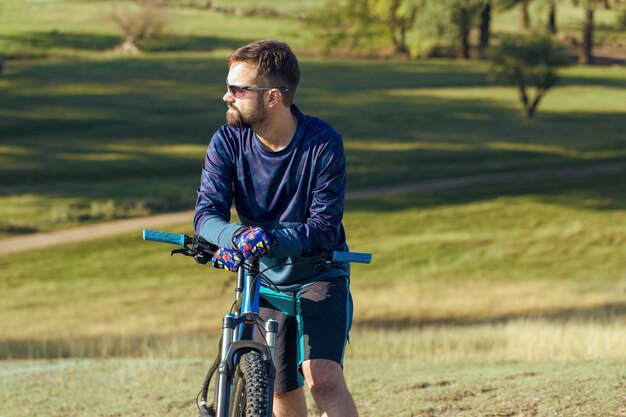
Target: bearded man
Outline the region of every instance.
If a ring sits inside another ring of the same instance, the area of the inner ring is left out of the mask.
[[[343,138],[323,120],[303,114],[293,103],[300,76],[299,62],[285,42],[265,40],[251,43],[235,51],[228,59],[227,91],[223,98],[228,108],[226,115],[227,123],[213,135],[207,151],[198,194],[194,224],[196,233],[221,248],[212,260],[213,266],[236,271],[242,260],[260,256],[260,268],[278,289],[295,297],[298,317],[288,316],[268,303],[262,302],[259,316],[266,320],[271,317],[279,321],[276,354],[276,375],[273,412],[275,416],[307,416],[307,408],[303,388],[306,382],[322,416],[355,417],[357,412],[343,376],[343,357],[352,321],[352,300],[349,288],[349,265],[341,263],[322,266],[302,263],[303,258],[333,251],[348,251],[342,222],[346,179]],[[231,206],[234,201],[240,222],[231,222]]]

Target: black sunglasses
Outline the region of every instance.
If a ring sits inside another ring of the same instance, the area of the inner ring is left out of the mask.
[[[248,91],[269,91],[274,89],[278,89],[281,93],[285,93],[289,91],[289,89],[284,87],[263,87],[243,86],[231,85],[226,83],[227,87],[227,91],[236,98],[243,98]]]

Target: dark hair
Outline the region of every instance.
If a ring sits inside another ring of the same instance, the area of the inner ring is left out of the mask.
[[[228,67],[230,68],[234,62],[242,62],[251,63],[257,65],[258,72],[256,81],[259,87],[276,87],[289,88],[288,92],[283,93],[283,101],[285,105],[289,106],[293,103],[295,94],[300,78],[300,72],[298,60],[295,55],[286,43],[276,40],[261,40],[253,42],[234,51],[228,59]]]

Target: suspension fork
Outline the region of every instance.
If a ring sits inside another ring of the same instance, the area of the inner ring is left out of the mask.
[[[239,308],[236,315],[229,313],[224,316],[222,329],[222,343],[220,347],[220,363],[218,367],[218,382],[216,396],[217,416],[222,417],[228,414],[229,401],[231,393],[233,374],[240,348],[251,349],[267,353],[262,355],[265,359],[270,361],[270,392],[273,393],[273,380],[275,372],[274,365],[278,322],[271,318],[265,321],[258,317],[261,280],[258,274],[258,259],[254,259],[248,263],[249,268],[239,268],[235,295]],[[267,346],[252,341],[254,328],[255,325],[262,325],[265,330],[265,341]],[[270,394],[268,414],[272,409],[272,398]]]
[[[231,387],[232,371],[227,360],[228,354],[233,341],[234,332],[237,320],[235,315],[230,313],[225,315],[223,321],[222,340],[222,344],[220,348],[220,363],[218,367],[218,377],[216,395],[216,406],[217,416],[226,416],[228,409],[228,404]]]
[[[228,362],[228,357],[232,344],[240,338],[241,330],[241,325],[239,325],[238,314],[240,317],[241,311],[241,298],[248,292],[245,286],[246,281],[245,278],[247,274],[245,268],[241,267],[238,269],[237,282],[235,289],[235,301],[238,306],[237,310],[237,315],[230,313],[226,314],[223,319],[222,332],[222,342],[220,348],[220,362],[218,368],[218,377],[215,402],[216,402],[216,412],[218,417],[227,416],[232,379],[232,373],[234,370]]]

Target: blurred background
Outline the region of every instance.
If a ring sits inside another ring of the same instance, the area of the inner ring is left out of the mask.
[[[0,7],[0,400],[3,417],[30,414],[120,416],[145,414],[188,415],[195,413],[194,397],[217,346],[222,315],[230,308],[234,275],[202,266],[182,257],[169,257],[169,247],[141,241],[141,230],[157,223],[160,230],[192,234],[192,215],[204,154],[211,135],[225,120],[226,57],[236,48],[256,39],[275,38],[288,42],[300,59],[302,78],[296,101],[302,112],[325,119],[343,135],[348,163],[348,193],[344,221],[351,250],[375,253],[372,266],[353,266],[352,289],[355,302],[355,321],[346,361],[347,380],[363,415],[449,416],[626,415],[626,69],[626,2],[622,0],[259,0],[2,0]]]

